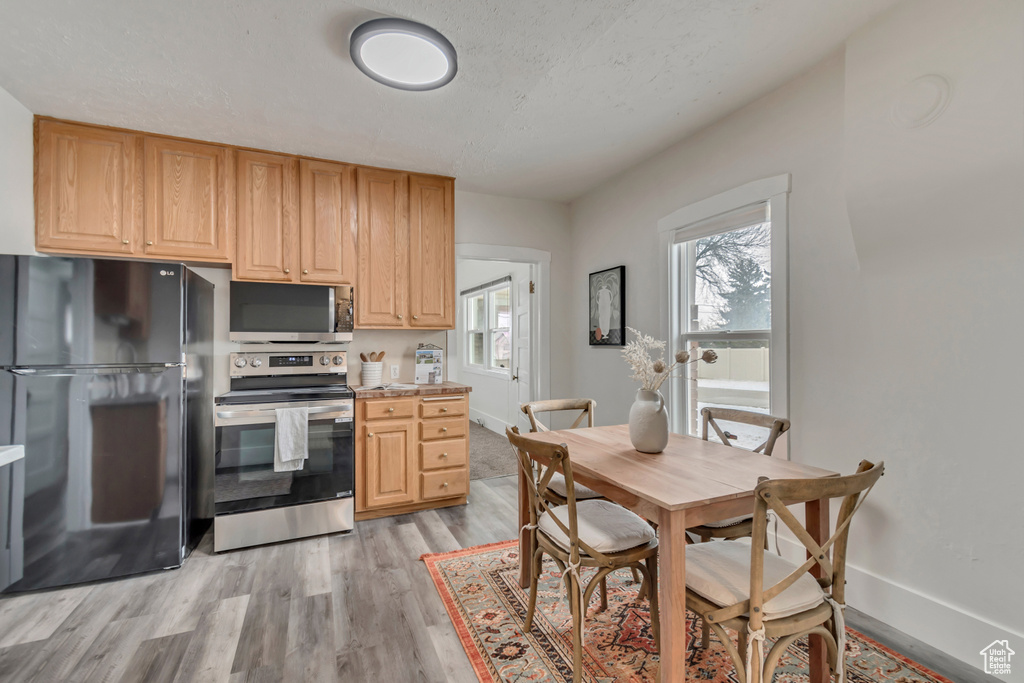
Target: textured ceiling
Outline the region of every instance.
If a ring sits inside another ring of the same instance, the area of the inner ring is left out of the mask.
[[[359,4],[305,0],[0,0],[0,85],[37,114],[362,163],[457,176],[460,188],[511,196],[568,200],[799,74],[838,47],[853,30],[892,4],[891,0],[379,0]],[[446,34],[459,52],[459,73],[453,82],[440,90],[418,93],[388,89],[358,72],[347,55],[347,36],[358,23],[378,16],[399,16],[426,23]]]

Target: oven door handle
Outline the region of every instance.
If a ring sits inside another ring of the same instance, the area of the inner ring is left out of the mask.
[[[269,423],[276,423],[276,411],[257,410],[223,411],[217,410],[216,417],[220,420],[230,421],[244,419],[250,424]],[[324,419],[334,419],[344,421],[353,421],[351,410],[338,410],[337,406],[308,407],[308,413],[311,417],[315,415],[317,420]],[[263,418],[254,420],[254,418]]]

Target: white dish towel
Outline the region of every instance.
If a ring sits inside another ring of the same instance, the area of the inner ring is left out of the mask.
[[[274,455],[274,472],[289,472],[301,470],[308,455],[308,408],[304,407],[276,409],[276,431]]]

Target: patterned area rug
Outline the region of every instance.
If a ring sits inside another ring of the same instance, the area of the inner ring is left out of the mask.
[[[518,546],[514,540],[423,557],[481,683],[572,681],[571,620],[557,567],[546,559],[538,596],[538,605],[532,632],[524,635],[523,626],[529,593],[518,586]],[[658,658],[651,631],[647,601],[636,602],[638,587],[625,569],[608,576],[609,610],[596,612],[600,601],[596,593],[585,626],[583,680],[589,683],[620,681],[639,683],[657,680]],[[849,628],[846,663],[849,683],[952,683],[944,678]],[[691,617],[688,626],[690,648],[686,667],[693,680],[717,683],[739,681],[730,658],[713,633],[709,650],[693,646],[700,640],[699,623]],[[805,638],[785,652],[774,677],[775,683],[803,683],[809,680]]]

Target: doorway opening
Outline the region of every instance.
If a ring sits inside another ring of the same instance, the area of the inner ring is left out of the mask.
[[[449,333],[449,378],[473,388],[469,395],[471,424],[482,427],[504,439],[505,425],[517,425],[523,430],[529,430],[529,422],[520,410],[520,404],[549,396],[548,292],[547,285],[550,254],[539,250],[499,246],[456,244],[456,328]],[[471,432],[471,471],[473,479],[515,472],[515,460],[508,457],[507,442],[493,456],[502,466],[493,472],[486,462],[473,462],[474,440]],[[488,440],[489,434],[477,432],[481,445]],[[498,442],[490,441],[496,451]]]

